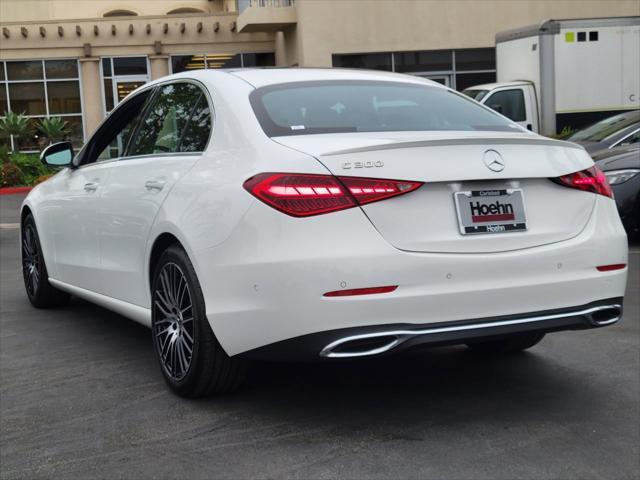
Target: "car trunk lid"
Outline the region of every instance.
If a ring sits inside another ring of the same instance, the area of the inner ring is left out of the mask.
[[[420,252],[472,253],[509,251],[562,241],[577,235],[586,225],[594,205],[595,195],[558,185],[548,180],[587,168],[594,163],[580,146],[525,133],[475,132],[410,132],[406,133],[361,133],[291,136],[273,138],[277,142],[315,157],[334,175],[425,182],[421,188],[406,195],[362,206],[363,211],[384,238],[399,249]],[[520,196],[526,225],[526,230],[495,233],[464,234],[464,208],[482,208],[488,213],[504,213],[500,204],[513,203],[514,196]],[[475,198],[479,193],[492,195],[502,193],[510,195],[484,200]],[[463,191],[471,201],[465,203],[459,195]]]

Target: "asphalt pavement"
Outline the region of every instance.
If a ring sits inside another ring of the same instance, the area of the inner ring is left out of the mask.
[[[110,478],[278,478],[597,479],[636,479],[640,477],[640,246],[632,246],[624,318],[616,325],[598,330],[552,334],[527,353],[506,357],[476,356],[462,347],[440,348],[362,362],[335,364],[255,364],[243,389],[235,394],[198,401],[180,399],[167,390],[154,357],[148,329],[106,310],[77,299],[64,309],[36,310],[30,306],[23,291],[18,254],[18,207],[22,196],[0,196],[0,478]]]

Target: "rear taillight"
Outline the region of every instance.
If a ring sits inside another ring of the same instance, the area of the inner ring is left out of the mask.
[[[262,173],[248,179],[244,184],[244,188],[263,202],[278,210],[291,216],[300,217],[312,216],[346,209],[390,198],[410,192],[420,187],[422,183],[418,182],[350,177],[337,177],[328,175],[281,173]]]
[[[593,167],[580,171],[552,179],[555,182],[565,186],[603,195],[611,198],[613,197],[613,193],[606,176],[597,166],[593,166]]]

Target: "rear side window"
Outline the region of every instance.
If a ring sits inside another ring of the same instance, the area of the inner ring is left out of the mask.
[[[300,135],[349,132],[422,131],[447,130],[471,130],[520,131],[519,127],[469,100],[467,97],[442,88],[425,85],[396,82],[351,80],[353,81],[321,81],[280,84],[260,88],[251,93],[250,102],[263,129],[268,136]]]
[[[190,83],[177,83],[161,87],[148,109],[138,128],[127,152],[129,156],[145,155],[162,153],[193,152],[201,151],[206,147],[211,129],[211,118],[206,98],[200,88]],[[199,141],[194,142],[193,137],[194,125],[200,126],[198,134]],[[188,133],[188,145],[183,142]]]
[[[491,95],[485,102],[486,105],[516,122],[526,121],[526,112],[523,91],[520,89],[511,89],[509,90],[499,91]]]
[[[211,128],[211,114],[209,105],[206,96],[202,93],[198,102],[197,102],[190,119],[184,131],[180,144],[180,151],[185,152],[198,152],[203,151],[206,147],[209,139]]]

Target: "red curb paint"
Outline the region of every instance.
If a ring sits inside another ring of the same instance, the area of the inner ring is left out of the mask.
[[[23,193],[28,192],[33,188],[31,187],[7,187],[3,188],[0,188],[0,195],[9,195]]]

